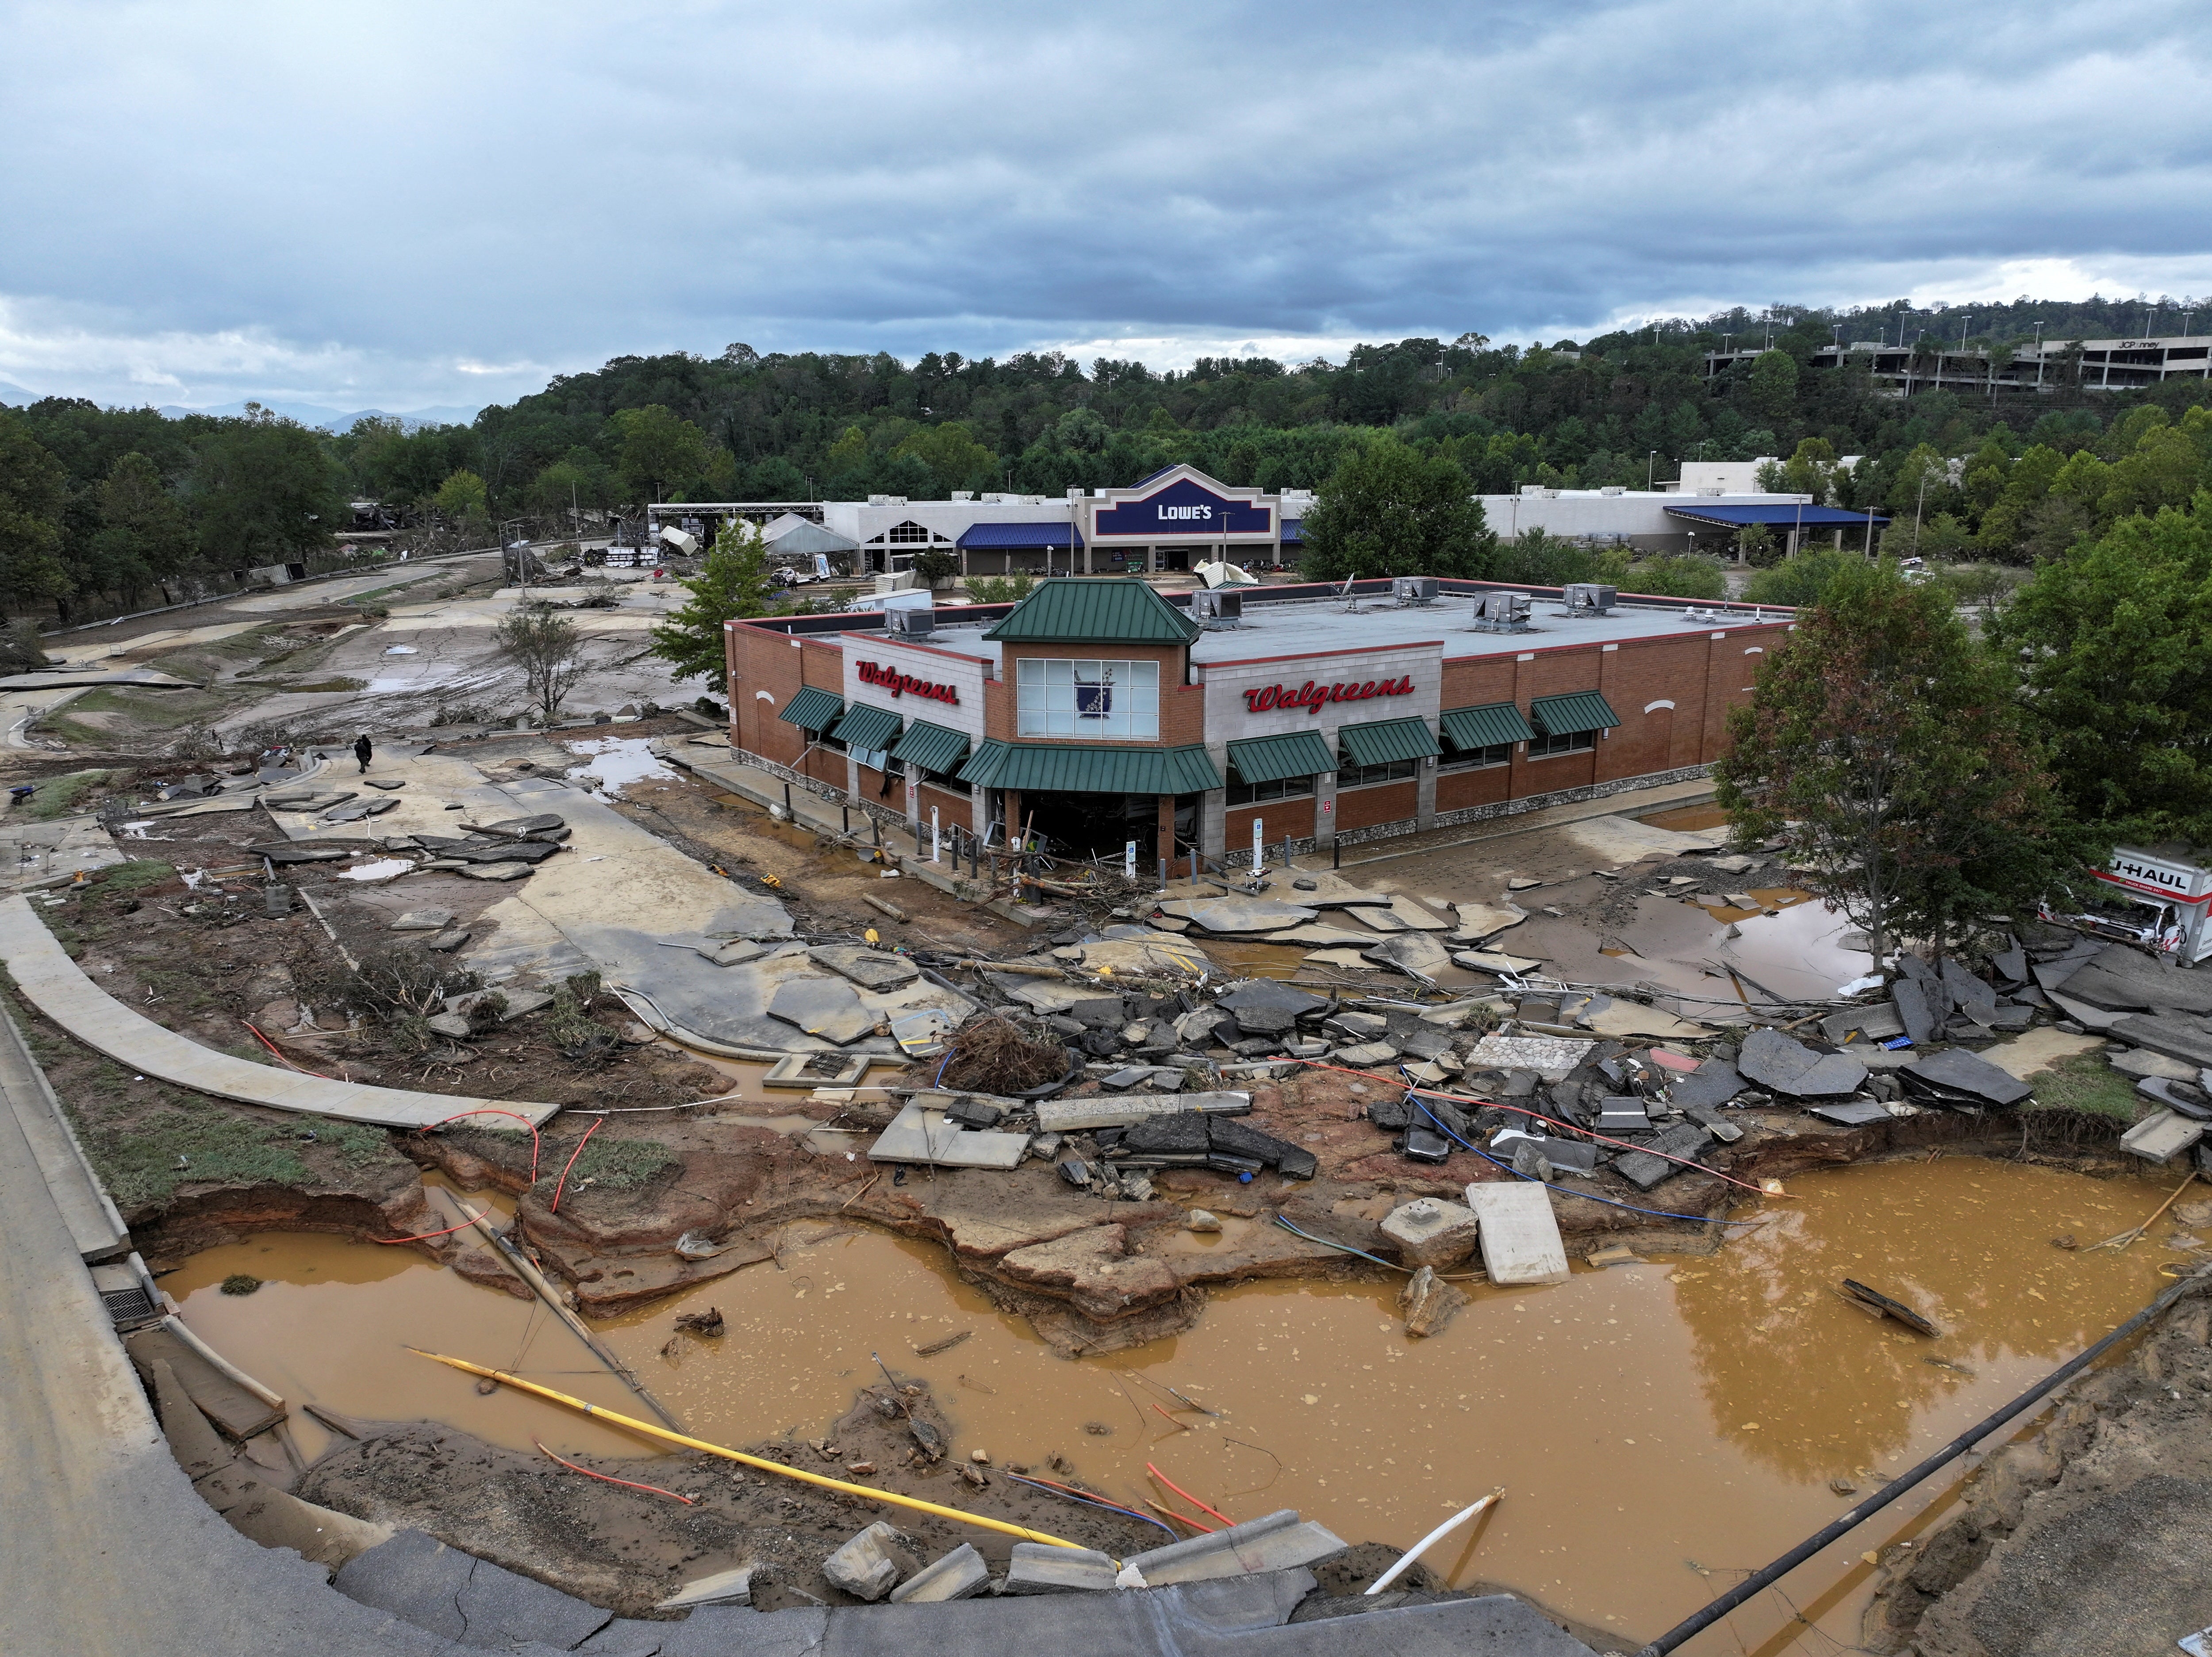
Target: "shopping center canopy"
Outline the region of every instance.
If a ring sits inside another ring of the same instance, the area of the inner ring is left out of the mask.
[[[1072,549],[1083,544],[1072,524],[1045,522],[980,522],[972,525],[958,537],[956,544],[965,549]]]
[[[1665,506],[1666,515],[1709,527],[1740,529],[1758,525],[1796,529],[1865,528],[1870,519],[1878,526],[1891,521],[1884,516],[1815,505],[1784,503],[1728,504]]]

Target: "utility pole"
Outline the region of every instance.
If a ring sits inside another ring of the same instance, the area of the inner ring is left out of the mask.
[[[1656,470],[1656,448],[1649,452],[1647,464],[1647,493],[1652,492]]]

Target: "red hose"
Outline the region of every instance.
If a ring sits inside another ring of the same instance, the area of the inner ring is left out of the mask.
[[[323,1074],[306,1070],[289,1059],[254,1025],[250,1021],[240,1020],[281,1064],[298,1072],[321,1079],[338,1080]]]
[[[486,1114],[507,1116],[523,1123],[532,1134],[533,1147],[531,1181],[534,1184],[537,1178],[539,1157],[540,1137],[537,1126],[527,1118],[511,1111],[486,1107],[462,1112],[423,1126],[418,1132],[427,1133],[448,1123],[470,1117]]]
[[[591,1478],[638,1490],[665,1496],[688,1505],[696,1505],[695,1498],[656,1486],[618,1478],[596,1472],[560,1457],[533,1438],[533,1445],[563,1467]]]
[[[1175,1484],[1152,1463],[1146,1462],[1147,1472],[1172,1491],[1204,1512],[1222,1520],[1224,1525],[1234,1527],[1237,1522]]]
[[[550,1212],[556,1213],[567,1176],[590,1138],[606,1119],[602,1117],[594,1120],[577,1145],[562,1172],[550,1208]]]

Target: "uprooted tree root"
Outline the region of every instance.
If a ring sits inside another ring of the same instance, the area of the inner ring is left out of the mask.
[[[994,1016],[975,1020],[954,1034],[947,1041],[948,1057],[938,1077],[943,1085],[960,1089],[1001,1095],[1014,1094],[1055,1082],[1066,1075],[1069,1063],[1066,1049],[1056,1044],[1032,1040],[1006,1019]]]

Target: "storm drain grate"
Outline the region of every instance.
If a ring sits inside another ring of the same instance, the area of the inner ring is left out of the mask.
[[[143,1287],[134,1285],[125,1289],[100,1291],[100,1296],[115,1326],[119,1329],[151,1320],[157,1314],[152,1301]]]

